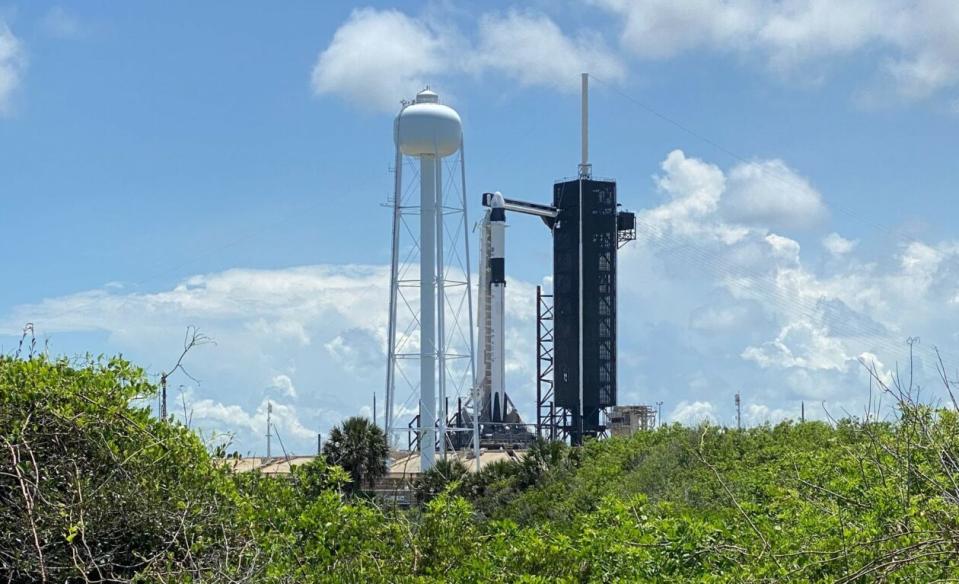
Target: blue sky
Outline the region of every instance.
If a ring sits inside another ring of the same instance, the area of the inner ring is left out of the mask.
[[[364,408],[382,385],[389,213],[382,205],[392,187],[392,119],[400,102],[428,83],[464,118],[470,214],[479,217],[479,192],[496,189],[522,198],[548,200],[552,181],[575,173],[578,154],[578,73],[592,71],[591,126],[594,173],[618,179],[621,203],[639,213],[645,232],[621,256],[620,382],[623,402],[664,402],[664,412],[677,421],[732,421],[732,394],[742,390],[751,424],[797,415],[802,400],[811,416],[861,411],[869,392],[860,357],[886,371],[906,356],[905,337],[920,336],[920,367],[934,396],[933,345],[958,365],[959,243],[953,232],[959,126],[959,10],[950,1],[858,0],[841,4],[819,0],[687,2],[595,0],[481,4],[451,1],[425,3],[287,2],[262,12],[252,3],[0,3],[0,222],[6,244],[0,247],[0,344],[7,353],[28,321],[57,353],[122,353],[158,372],[175,359],[186,326],[195,324],[218,341],[190,355],[191,373],[202,381],[175,380],[197,428],[232,432],[241,451],[261,451],[266,399],[274,400],[282,439],[295,450],[310,451],[314,433]],[[513,218],[509,233],[512,306],[511,394],[523,408],[532,403],[531,287],[548,276],[549,240],[534,219]]]

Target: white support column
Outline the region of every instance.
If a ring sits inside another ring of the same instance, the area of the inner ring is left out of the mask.
[[[435,166],[435,207],[436,241],[437,323],[438,397],[437,404],[439,437],[441,458],[446,459],[447,430],[446,425],[446,354],[445,305],[444,218],[442,162],[438,160]]]
[[[591,177],[591,166],[588,160],[589,156],[588,137],[588,115],[589,111],[588,100],[588,73],[583,73],[581,77],[581,138],[582,142],[581,163],[579,167],[579,192],[578,211],[579,215],[578,238],[578,322],[579,336],[578,340],[579,352],[578,356],[579,382],[579,441],[583,440],[584,421],[585,417],[584,406],[584,333],[583,262],[583,207],[584,203],[583,182]]]
[[[579,191],[578,214],[579,212],[578,231],[578,345],[578,386],[579,410],[578,414],[579,436],[580,443],[583,439],[584,421],[585,414],[584,409],[584,303],[583,293],[584,291],[583,280],[583,206],[584,202],[583,191],[583,184],[584,178],[580,178],[578,185]]]
[[[420,256],[420,396],[419,443],[422,472],[432,467],[435,461],[435,445],[436,395],[435,391],[436,377],[436,287],[436,236],[436,172],[437,160],[435,156],[423,155],[420,159],[421,189]]]
[[[589,112],[588,97],[588,73],[582,73],[581,78],[581,162],[579,166],[579,174],[580,178],[591,178],[591,165],[589,162],[589,127],[588,116]]]

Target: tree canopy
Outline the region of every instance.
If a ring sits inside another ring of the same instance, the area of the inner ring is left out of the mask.
[[[537,443],[523,459],[492,464],[475,474],[450,463],[423,481],[422,503],[407,511],[350,493],[368,482],[383,452],[369,447],[376,426],[348,419],[328,455],[294,469],[289,479],[229,471],[226,461],[211,456],[198,436],[172,419],[157,420],[143,404],[157,391],[139,368],[119,358],[80,360],[0,357],[0,579],[12,582],[637,582],[928,582],[959,579],[959,423],[954,408],[934,408],[899,398],[896,416],[889,421],[790,422],[747,429],[670,426],[628,437],[589,442],[580,449],[557,443]],[[355,436],[360,447],[338,458]]]

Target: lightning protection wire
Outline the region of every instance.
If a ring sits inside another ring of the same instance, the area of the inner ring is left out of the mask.
[[[751,164],[756,160],[750,160],[726,146],[694,129],[659,111],[643,101],[619,88],[614,84],[590,74],[590,77],[598,81],[611,92],[630,102],[644,111],[722,153],[736,161],[745,164]],[[906,243],[922,243],[921,241],[864,217],[860,211],[851,209],[841,204],[831,201],[829,207],[837,210],[851,219],[867,227],[872,231],[882,232],[894,239]],[[763,165],[757,166],[761,176],[793,189],[796,185],[795,180]]]

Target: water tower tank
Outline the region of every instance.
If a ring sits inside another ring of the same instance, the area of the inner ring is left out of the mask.
[[[427,89],[418,93],[413,103],[403,108],[394,121],[394,139],[397,147],[396,186],[394,214],[394,241],[391,280],[391,315],[389,328],[390,348],[388,378],[387,428],[392,430],[393,383],[396,360],[396,310],[398,294],[398,230],[403,201],[401,155],[417,158],[419,163],[420,201],[417,209],[419,217],[419,234],[414,249],[419,254],[420,272],[420,310],[411,323],[419,332],[420,345],[418,358],[420,369],[418,423],[416,427],[421,459],[421,470],[428,470],[434,464],[437,429],[442,438],[438,442],[441,452],[445,453],[447,441],[445,408],[448,364],[446,359],[453,354],[447,350],[448,336],[445,330],[462,330],[462,326],[454,323],[452,328],[446,329],[446,301],[452,287],[446,280],[450,263],[444,256],[447,246],[445,240],[449,210],[457,204],[456,197],[445,197],[444,164],[441,159],[457,152],[462,144],[462,122],[455,110],[439,103],[437,94]],[[465,241],[468,230],[462,208],[463,228],[451,232],[464,234],[464,246],[455,257],[467,257]],[[460,171],[465,175],[463,157],[459,157]],[[471,343],[469,349],[469,363],[473,364]],[[407,203],[413,207],[412,197],[407,197]]]
[[[434,155],[440,157],[446,157],[456,152],[460,146],[462,135],[462,122],[456,111],[449,107],[438,103],[438,95],[427,89],[418,93],[413,104],[403,109],[396,118],[394,131],[397,145],[404,155],[411,156]]]

